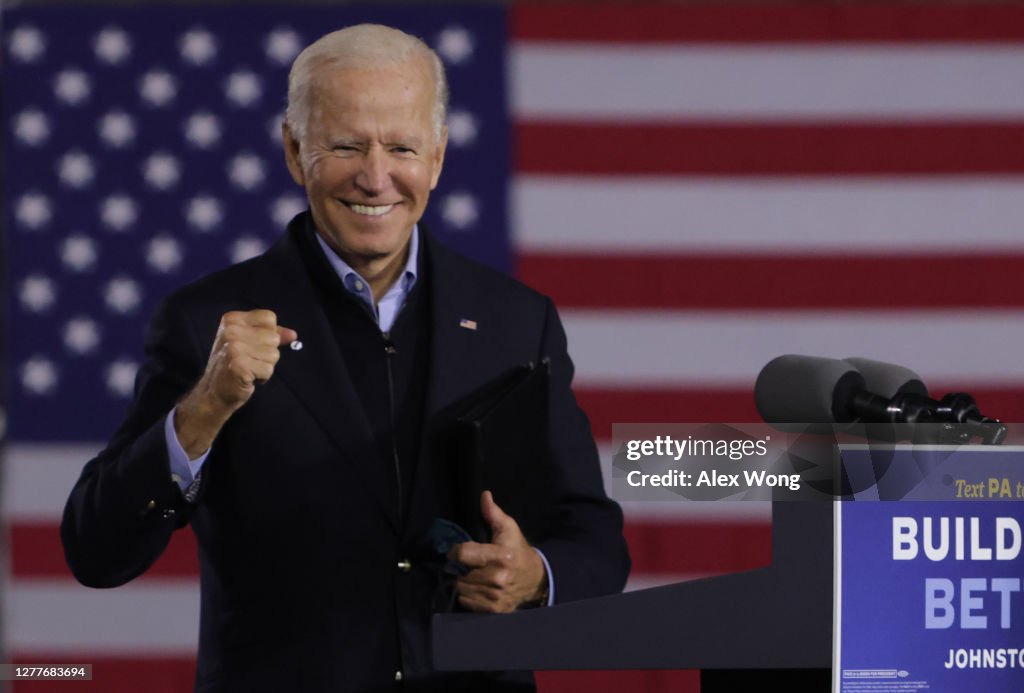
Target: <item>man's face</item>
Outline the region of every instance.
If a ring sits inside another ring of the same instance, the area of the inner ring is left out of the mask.
[[[286,162],[294,180],[305,188],[315,224],[325,241],[349,263],[357,266],[369,261],[390,261],[402,255],[414,224],[422,217],[430,192],[436,187],[444,158],[446,132],[438,142],[433,127],[434,88],[432,71],[426,60],[416,60],[405,64],[362,69],[322,68],[310,89],[309,118],[304,139],[299,143],[286,125],[284,132]]]

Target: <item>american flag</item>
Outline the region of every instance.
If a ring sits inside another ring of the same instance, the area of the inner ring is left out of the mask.
[[[3,590],[3,661],[93,662],[95,680],[76,691],[190,690],[198,613],[195,547],[186,529],[147,576],[111,592],[81,589],[66,572],[56,531],[64,500],[81,467],[113,429],[130,394],[145,320],[161,295],[191,278],[263,250],[304,202],[282,166],[278,130],[288,64],[301,47],[329,29],[361,21],[386,22],[426,38],[447,63],[453,93],[448,160],[426,222],[446,241],[552,295],[562,312],[577,368],[576,389],[608,461],[612,422],[756,421],[751,388],[759,367],[779,353],[869,356],[918,369],[934,392],[969,389],[989,415],[1022,420],[1024,305],[1024,9],[1013,6],[551,6],[393,8],[21,8],[3,16],[8,441],[2,483],[10,576]],[[627,534],[635,562],[630,589],[754,567],[769,562],[768,509],[760,504],[627,504]],[[541,690],[697,690],[693,672],[650,672],[607,675],[542,674]]]

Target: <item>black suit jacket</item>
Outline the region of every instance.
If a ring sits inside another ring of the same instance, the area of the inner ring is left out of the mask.
[[[423,233],[431,311],[431,344],[422,442],[407,518],[400,518],[365,415],[312,284],[300,234],[313,232],[305,215],[299,215],[279,242],[263,255],[211,275],[174,293],[163,302],[146,335],[147,360],[138,377],[134,402],[108,447],[86,466],[67,503],[61,529],[67,561],[78,580],[92,587],[114,587],[141,575],[163,551],[173,531],[190,522],[197,538],[201,573],[201,615],[197,691],[363,691],[391,689],[400,668],[405,689],[478,690],[486,686],[463,675],[448,679],[432,670],[427,625],[438,591],[438,574],[421,542],[436,514],[434,477],[452,404],[510,368],[548,356],[551,360],[551,448],[558,467],[561,501],[552,535],[537,543],[552,567],[558,603],[621,590],[629,568],[619,507],[605,496],[590,427],[569,388],[573,372],[562,327],[550,300],[507,277],[451,252]],[[164,417],[202,375],[222,313],[259,308],[272,309],[281,324],[297,330],[303,349],[284,349],[274,374],[231,419],[218,436],[203,469],[198,500],[188,504],[171,478],[163,429]],[[463,318],[477,321],[476,331],[459,326]]]

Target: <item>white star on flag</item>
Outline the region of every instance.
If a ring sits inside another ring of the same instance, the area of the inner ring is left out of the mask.
[[[52,307],[56,300],[56,287],[53,281],[44,275],[35,274],[23,279],[18,294],[22,305],[28,310],[35,313],[40,313]]]
[[[40,356],[35,356],[22,364],[20,371],[22,387],[31,394],[44,395],[53,391],[57,384],[58,378],[56,367],[52,361]]]
[[[302,42],[300,36],[295,31],[288,28],[281,27],[270,32],[265,39],[264,46],[267,57],[273,62],[279,65],[289,65],[302,49]]]
[[[93,181],[95,174],[92,158],[80,150],[72,150],[64,155],[58,162],[58,175],[61,181],[69,187],[78,189],[84,187]]]
[[[19,224],[29,229],[36,230],[41,228],[49,222],[52,216],[51,205],[48,197],[42,193],[30,192],[21,196],[17,201],[15,207],[15,216]]]
[[[107,197],[100,204],[100,216],[104,225],[116,232],[126,231],[138,218],[138,206],[134,199],[125,194],[118,193]]]
[[[26,109],[17,114],[14,118],[13,131],[18,140],[29,146],[37,146],[48,140],[50,133],[49,121],[43,112],[33,109]]]
[[[131,51],[131,41],[126,32],[117,27],[106,27],[94,37],[94,50],[98,59],[110,65],[117,65],[123,63],[128,57]]]
[[[228,174],[231,181],[237,188],[249,191],[259,186],[265,180],[265,169],[262,159],[252,153],[243,153],[234,157],[228,164]]]
[[[123,111],[110,111],[101,118],[98,126],[100,138],[111,147],[120,148],[125,146],[134,140],[135,134],[135,126],[132,117]]]
[[[92,267],[97,260],[96,242],[91,238],[83,234],[75,234],[65,239],[61,245],[60,252],[60,257],[63,264],[75,272],[82,272]]]
[[[126,358],[121,358],[112,362],[106,370],[106,384],[109,391],[117,397],[126,398],[130,396],[134,389],[134,382],[139,367],[137,362]]]
[[[463,192],[455,192],[446,196],[442,202],[442,218],[456,230],[463,230],[474,224],[479,216],[478,202],[473,195]]]
[[[10,31],[8,45],[11,55],[21,62],[30,63],[40,58],[45,50],[46,44],[42,33],[34,27],[28,26],[20,26]]]
[[[180,243],[172,237],[165,235],[161,235],[150,240],[146,248],[145,254],[147,263],[156,271],[162,273],[167,273],[177,268],[182,263],[182,255]]]
[[[218,199],[210,195],[201,195],[191,199],[187,204],[185,214],[188,224],[199,231],[204,232],[210,231],[222,221],[223,215],[221,203]]]
[[[470,33],[461,26],[451,26],[444,29],[437,37],[435,44],[435,48],[439,55],[449,64],[458,65],[468,60],[474,50],[473,39]]]
[[[74,354],[82,355],[92,352],[98,347],[100,340],[100,331],[96,322],[86,317],[76,317],[65,324],[63,332],[63,338],[66,349]]]
[[[67,104],[73,106],[79,105],[89,96],[91,88],[88,76],[82,71],[76,68],[68,68],[57,74],[54,83],[54,92],[57,98]]]
[[[291,220],[295,216],[305,210],[306,206],[306,200],[296,195],[284,195],[276,199],[271,205],[270,213],[272,219],[277,226],[284,228]]]
[[[134,311],[141,302],[141,290],[139,284],[131,278],[125,277],[117,277],[108,282],[104,290],[104,300],[109,309],[119,314],[126,314]]]
[[[176,157],[164,152],[157,152],[148,157],[143,163],[143,176],[149,185],[158,190],[166,190],[176,184],[180,177],[180,166]]]
[[[201,28],[193,28],[181,36],[179,44],[180,55],[185,61],[197,66],[207,65],[217,53],[217,46],[213,34]]]
[[[177,87],[174,77],[166,70],[154,69],[145,73],[141,79],[139,85],[140,97],[148,104],[155,107],[161,107],[170,103],[175,97],[177,93]]]
[[[282,125],[284,121],[284,114],[282,111],[269,119],[267,123],[267,131],[272,142],[278,145],[282,144],[283,138],[282,129]]]
[[[260,98],[262,91],[261,82],[256,74],[247,70],[240,70],[230,74],[225,83],[225,96],[232,103],[240,107],[247,107],[252,105]]]
[[[449,142],[458,147],[466,146],[474,142],[478,133],[478,127],[476,119],[473,114],[467,111],[459,110],[448,113],[447,120]]]
[[[229,257],[232,263],[239,263],[257,256],[263,253],[266,249],[266,245],[264,241],[258,238],[251,236],[243,236],[234,241],[229,248]]]
[[[201,111],[193,114],[186,119],[184,127],[186,139],[195,146],[201,149],[207,149],[217,142],[221,134],[221,126],[217,117],[209,112]]]

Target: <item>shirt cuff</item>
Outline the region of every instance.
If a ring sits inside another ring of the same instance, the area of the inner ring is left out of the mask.
[[[181,445],[177,437],[174,426],[174,416],[176,410],[172,410],[165,419],[164,431],[170,466],[171,477],[179,486],[184,494],[198,475],[209,453],[209,449],[194,460],[190,460]]]
[[[542,560],[547,578],[548,584],[548,594],[546,606],[550,606],[554,604],[555,598],[555,585],[551,568],[549,563],[544,554],[541,550],[534,547],[534,549],[538,554]]]

